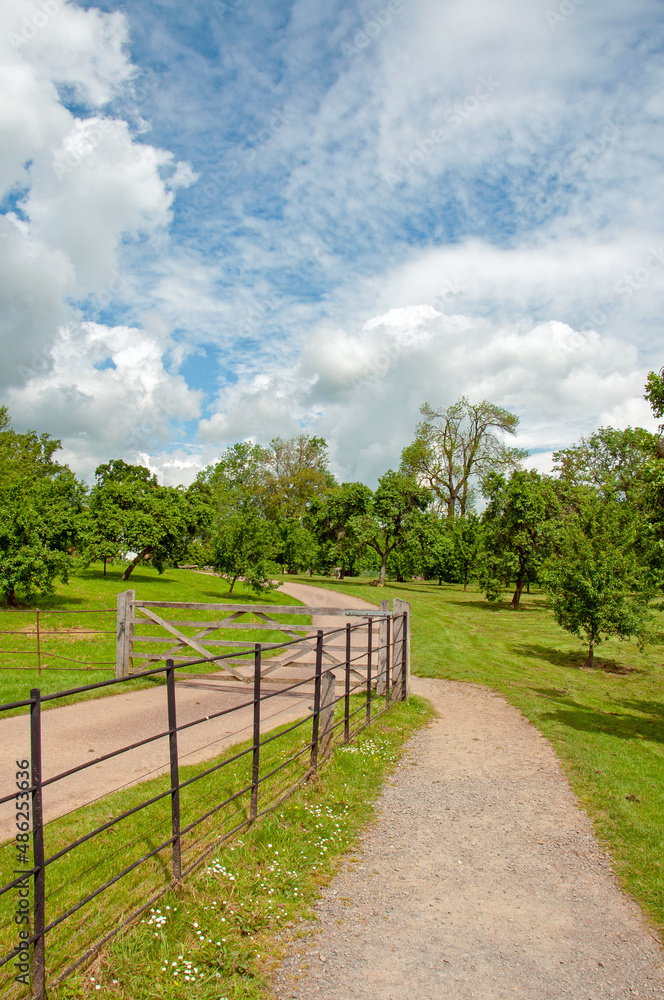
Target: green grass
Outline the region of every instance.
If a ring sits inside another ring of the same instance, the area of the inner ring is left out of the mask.
[[[377,588],[364,581],[301,577],[299,581],[332,588],[376,603],[383,598],[399,597],[412,603],[412,667],[414,674],[483,684],[503,694],[509,702],[521,710],[552,743],[577,795],[587,808],[599,836],[610,852],[623,885],[640,903],[662,931],[664,928],[664,656],[661,644],[641,653],[634,644],[611,639],[596,650],[600,667],[590,671],[584,667],[585,650],[583,644],[557,626],[540,591],[523,595],[520,609],[510,610],[506,592],[502,604],[489,604],[473,586],[465,594],[460,587],[410,582]]]
[[[68,585],[59,585],[54,596],[39,600],[42,657],[42,673],[36,669],[36,627],[34,610],[26,608],[15,610],[0,605],[0,666],[0,705],[27,699],[31,688],[36,687],[45,695],[114,678],[116,647],[116,600],[118,592],[134,589],[138,599],[198,603],[236,603],[248,605],[296,605],[301,603],[278,592],[257,595],[242,583],[237,582],[232,596],[228,598],[228,584],[216,576],[169,568],[162,576],[150,567],[137,569],[126,583],[120,579],[124,567],[109,567],[105,577],[100,564],[72,575]],[[250,647],[256,642],[279,642],[288,639],[277,630],[235,629],[223,636],[244,642]],[[106,696],[118,693],[117,687],[113,686],[57,701],[58,706],[85,698]],[[164,682],[160,677],[129,682],[122,690],[147,687]],[[156,625],[147,622],[137,627],[137,634],[153,636],[166,634]],[[193,615],[181,610],[154,609],[163,618],[182,619]],[[170,648],[167,644],[147,643],[140,646],[140,653],[163,653]],[[309,624],[310,618],[286,615],[279,619],[285,623]],[[216,664],[199,664],[192,668],[197,674],[219,670]],[[192,620],[206,621],[214,617],[214,612],[196,611]],[[179,629],[187,636],[192,636],[199,630],[192,627]],[[216,647],[219,653],[230,652],[230,648]]]
[[[55,998],[90,996],[100,983],[106,998],[182,997],[185,983],[199,1000],[265,996],[265,970],[283,946],[282,931],[306,915],[322,883],[326,882],[367,821],[384,776],[392,769],[409,734],[432,718],[429,703],[413,698],[409,705],[397,704],[348,746],[340,746],[322,766],[317,779],[305,785],[275,811],[220,848],[175,891],[170,890],[113,943],[93,967],[74,974],[48,995]],[[170,832],[168,797],[67,855],[48,868],[48,920],[53,918],[124,866],[167,838]],[[169,885],[169,852],[149,861],[52,932],[47,939],[48,966],[53,976],[145,900],[147,894]],[[46,850],[49,855],[110,817],[169,787],[164,777],[111,796],[52,823],[46,829]],[[183,790],[183,826],[215,802],[250,782],[251,754]],[[183,862],[185,867],[202,849],[192,841],[229,830],[247,816],[247,795],[229,808],[219,829],[219,815],[185,839]],[[261,773],[265,773],[311,741],[311,723],[263,747]],[[307,770],[307,756],[260,786],[260,804],[265,807]],[[6,913],[0,932],[1,953],[14,943],[13,913]],[[209,762],[181,770],[183,781],[211,766]],[[3,975],[7,997],[23,996]],[[1,852],[4,867],[12,868],[10,847]],[[355,695],[352,707],[363,706],[364,696]],[[185,979],[188,968],[196,968],[195,981]],[[363,713],[355,717],[355,725],[361,724]]]

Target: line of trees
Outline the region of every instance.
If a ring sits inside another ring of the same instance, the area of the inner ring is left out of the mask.
[[[555,455],[554,475],[544,476],[522,467],[527,453],[508,444],[518,425],[518,416],[487,401],[472,403],[464,396],[444,410],[424,404],[413,442],[403,450],[400,467],[381,476],[375,491],[360,482],[338,484],[329,469],[326,442],[318,437],[275,438],[267,447],[243,441],[230,447],[187,488],[162,486],[149,469],[114,459],[99,467],[89,489],[55,458],[60,443],[48,435],[13,431],[6,408],[0,408],[0,587],[9,605],[52,590],[56,579],[66,580],[72,564],[125,560],[124,580],[143,562],[159,570],[180,563],[211,566],[233,586],[242,578],[258,592],[270,589],[279,573],[373,573],[379,586],[389,577],[401,581],[415,577],[464,585],[477,580],[489,600],[500,600],[506,588],[512,588],[511,607],[518,609],[523,591],[536,581],[546,586],[554,616],[563,627],[586,640],[591,665],[596,647],[606,636],[652,638],[653,601],[661,591],[664,549],[664,450],[661,437],[639,428],[603,428]],[[664,419],[664,380],[650,372],[645,392],[656,416]]]

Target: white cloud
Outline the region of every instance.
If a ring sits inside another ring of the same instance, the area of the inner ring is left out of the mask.
[[[97,464],[115,457],[135,462],[172,441],[173,430],[170,424],[198,418],[200,409],[200,394],[189,389],[181,376],[169,373],[164,365],[164,344],[134,328],[105,326],[93,323],[82,323],[63,328],[52,350],[52,370],[40,375],[35,374],[24,388],[11,390],[8,395],[10,411],[19,425],[35,427],[35,415],[39,414],[39,425],[63,441],[63,460],[71,462],[78,473],[90,479]]]
[[[32,231],[50,244],[61,247],[74,264],[81,293],[104,286],[111,271],[119,265],[117,258],[121,237],[155,236],[168,225],[173,196],[160,176],[160,169],[171,162],[172,154],[133,141],[126,122],[94,117],[83,120],[74,119],[70,130],[48,157],[39,158],[30,169],[31,188],[22,206],[30,220]]]
[[[435,407],[445,407],[463,393],[475,400],[486,398],[515,412],[522,418],[516,441],[520,446],[541,452],[559,449],[604,422],[621,427],[632,421],[654,429],[654,421],[641,397],[645,375],[633,346],[595,331],[578,331],[559,321],[536,324],[497,323],[467,315],[445,315],[424,304],[407,309],[402,307],[371,319],[355,332],[326,326],[307,341],[296,371],[235,387],[226,395],[222,411],[200,425],[202,439],[228,445],[248,432],[264,441],[275,434],[296,434],[293,415],[309,430],[329,439],[337,473],[344,478],[372,480],[399,461],[400,451],[413,437],[421,405],[426,401]],[[537,459],[534,467],[546,467],[545,459]]]

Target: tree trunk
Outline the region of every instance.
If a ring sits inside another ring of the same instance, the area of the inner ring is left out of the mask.
[[[438,585],[441,586],[442,586],[442,577],[439,577],[438,581]]]
[[[237,576],[234,576],[231,581],[230,586],[228,593],[229,597],[233,592],[234,587],[236,582],[238,578]]]
[[[463,591],[466,592],[467,590],[467,584],[468,578],[467,571],[464,575],[463,586]]]
[[[126,568],[121,578],[122,582],[128,580],[131,574],[138,564],[147,556],[151,554],[153,550],[153,546],[146,546],[132,561]]]
[[[107,558],[105,555],[103,558],[103,565],[104,567],[103,572],[103,576],[105,577],[107,573]]]
[[[530,595],[530,580],[528,580],[527,583],[527,594]]]
[[[379,580],[379,585],[384,586],[385,582],[386,568],[387,554],[386,550],[382,557],[380,573]]]
[[[523,580],[519,576],[516,582],[516,588],[511,601],[510,605],[512,609],[517,609],[519,605],[520,599],[524,584]]]
[[[17,605],[16,597],[15,592],[15,588],[13,585],[9,591],[8,590],[7,597],[7,602],[10,607],[16,607]]]
[[[345,576],[345,570],[342,566],[340,569],[339,576],[339,580],[343,580]]]
[[[589,669],[594,667],[594,651],[595,641],[592,637],[589,642],[588,657],[587,665]]]

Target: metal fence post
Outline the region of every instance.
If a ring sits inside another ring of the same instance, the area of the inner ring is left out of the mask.
[[[385,696],[386,700],[386,709],[389,709],[391,693],[392,681],[391,643],[391,633],[392,617],[387,617],[386,622],[385,638],[386,644],[386,660],[385,664],[386,674]]]
[[[34,883],[33,918],[35,939],[33,949],[32,973],[33,993],[34,1000],[44,1000],[46,995],[45,946],[45,877],[43,831],[42,778],[41,713],[41,698],[39,689],[32,689],[30,693],[31,778],[32,790],[32,816]]]
[[[350,738],[350,684],[351,662],[351,626],[349,622],[346,625],[346,648],[345,671],[344,710],[344,741],[348,742]]]
[[[314,700],[311,749],[310,762],[310,769],[313,773],[316,771],[318,759],[318,746],[320,714],[321,686],[322,664],[323,638],[323,631],[319,629],[317,632],[316,655]]]
[[[321,759],[325,758],[331,750],[334,733],[335,693],[335,678],[333,670],[328,670],[322,675],[320,720],[319,755]]]
[[[36,619],[36,632],[37,654],[38,673],[40,677],[42,670],[41,663],[41,655],[40,616],[39,618],[40,613],[38,608],[35,609]]]
[[[402,674],[400,695],[403,700],[407,700],[410,694],[411,652],[411,607],[409,602],[396,598],[393,600],[393,610],[396,615],[403,616],[402,623],[402,641],[405,648],[405,665],[400,662],[399,666],[402,667]]]
[[[129,670],[129,663],[133,640],[133,603],[135,599],[135,590],[129,590],[117,594],[116,658],[115,677],[127,677]]]
[[[174,663],[173,659],[167,659],[166,664],[167,697],[168,713],[169,744],[171,787],[171,814],[173,843],[172,844],[172,856],[173,878],[176,882],[181,880],[181,840],[179,767],[178,754]]]
[[[389,683],[386,676],[387,671],[386,667],[387,659],[387,635],[386,624],[387,616],[385,615],[379,618],[378,649],[377,673],[376,682],[376,695],[379,696],[385,694],[385,690]],[[380,603],[380,612],[389,612],[389,600],[383,599]]]
[[[256,820],[258,811],[258,799],[260,764],[260,740],[261,706],[261,644],[256,642],[254,652],[254,686],[253,709],[253,741],[251,794],[250,807],[250,817],[252,821]]]
[[[404,613],[403,618],[402,633],[403,637],[402,646],[402,658],[401,669],[402,681],[401,696],[404,701],[408,699],[409,691],[407,668],[408,664],[408,647],[409,643],[408,624],[408,614]]]
[[[372,676],[372,644],[373,620],[370,616],[368,620],[367,645],[367,668],[366,691],[366,722],[370,724],[371,716],[371,698]]]

